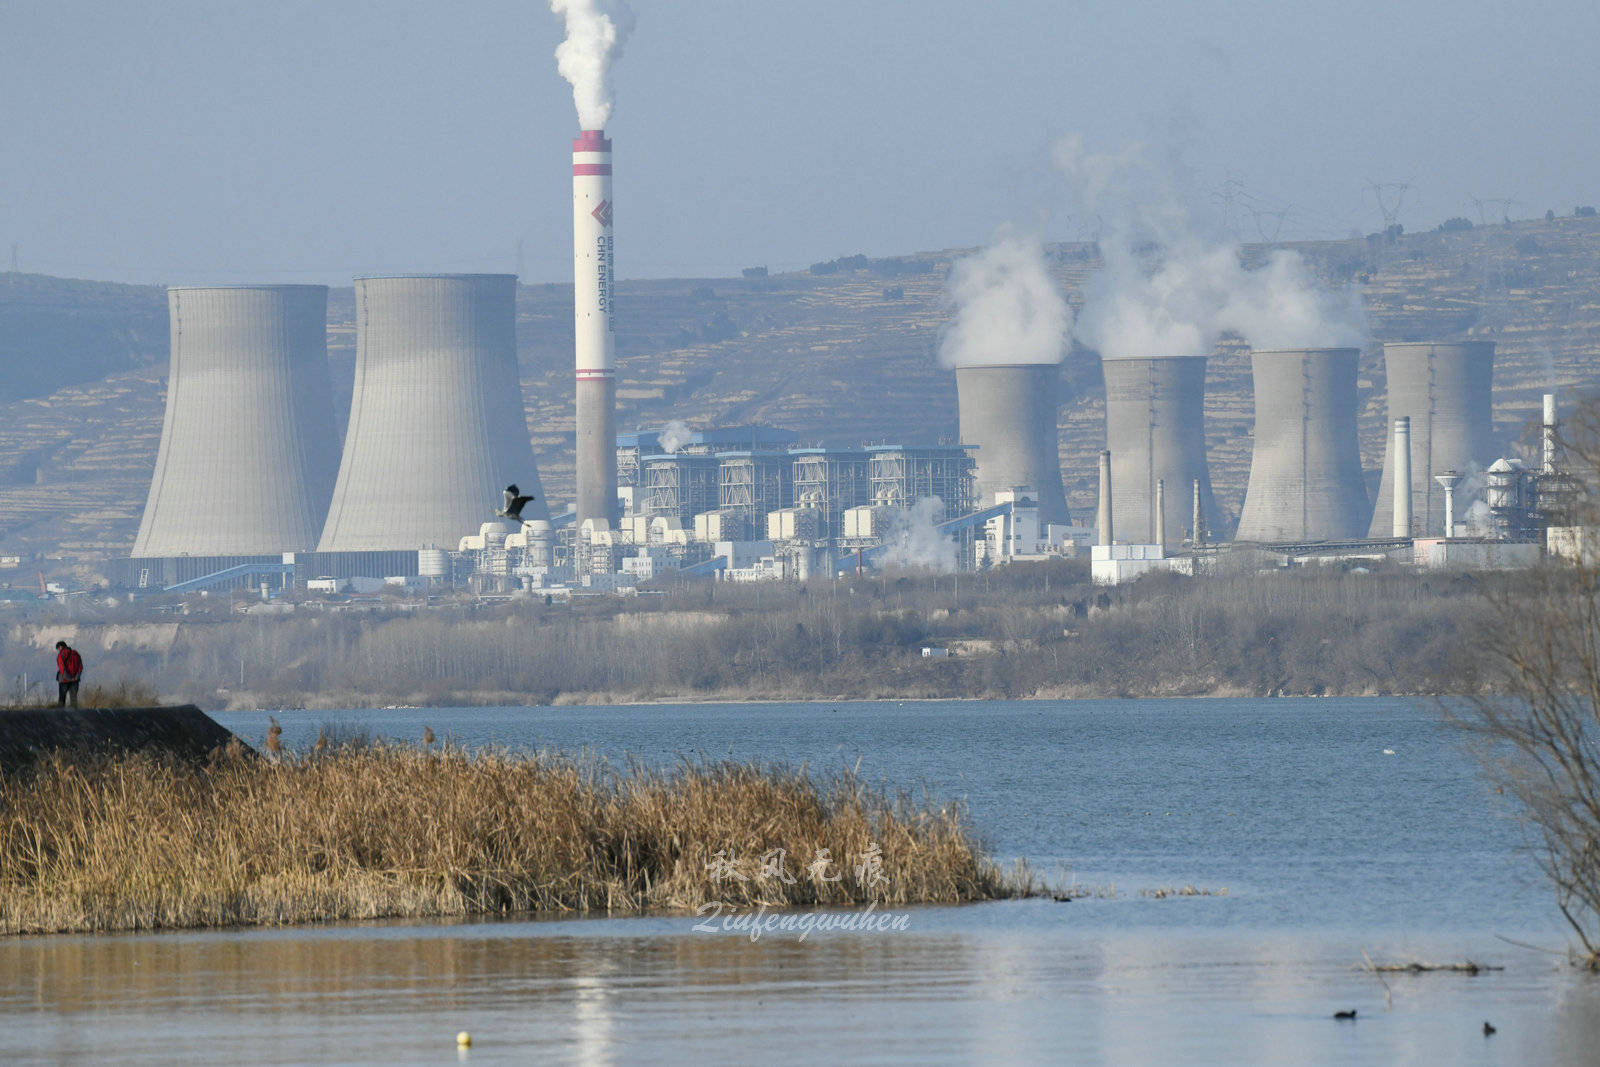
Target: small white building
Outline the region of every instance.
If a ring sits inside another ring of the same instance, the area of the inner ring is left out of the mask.
[[[1094,584],[1113,585],[1136,579],[1144,574],[1163,571],[1193,576],[1196,561],[1193,556],[1171,557],[1163,555],[1162,546],[1150,544],[1093,545],[1091,559],[1091,576]]]

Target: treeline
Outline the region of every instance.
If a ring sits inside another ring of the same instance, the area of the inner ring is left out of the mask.
[[[1169,695],[1336,695],[1470,692],[1480,687],[1467,647],[1486,616],[1484,594],[1512,579],[1398,570],[1363,573],[1317,570],[1241,574],[1196,580],[1162,575],[1109,591],[1091,586],[1082,563],[1019,565],[982,575],[901,574],[777,587],[686,583],[653,600],[600,599],[549,605],[538,599],[490,605],[469,602],[422,611],[329,612],[306,605],[290,616],[249,616],[216,601],[213,614],[185,616],[174,625],[140,624],[123,608],[73,623],[93,681],[136,681],[204,706],[261,707],[723,699],[1130,697]],[[48,678],[50,643],[66,620],[35,619],[8,629],[0,658],[8,677]],[[949,656],[923,656],[923,648],[948,650]]]

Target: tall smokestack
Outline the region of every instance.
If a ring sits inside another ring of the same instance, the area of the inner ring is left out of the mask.
[[[580,524],[589,518],[616,522],[615,409],[614,338],[612,315],[614,294],[612,168],[612,145],[602,130],[584,130],[573,142],[574,300],[576,396],[576,518]]]
[[[1410,432],[1410,417],[1395,418],[1393,425],[1393,447],[1394,477],[1392,505],[1393,514],[1392,533],[1395,538],[1410,538],[1412,534],[1412,482]]]
[[[1113,543],[1112,472],[1112,453],[1106,449],[1102,449],[1099,455],[1099,496],[1097,518],[1097,543],[1101,545],[1109,545]]]

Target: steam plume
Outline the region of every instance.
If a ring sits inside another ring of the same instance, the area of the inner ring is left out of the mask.
[[[1057,146],[1056,161],[1073,187],[1078,210],[1102,219],[1107,230],[1100,244],[1106,268],[1089,281],[1074,336],[1107,358],[1162,357],[1207,355],[1223,333],[1236,333],[1258,349],[1360,346],[1366,336],[1364,311],[1357,288],[1331,289],[1318,282],[1302,257],[1293,251],[1276,250],[1259,269],[1245,269],[1237,240],[1205,237],[1170,177],[1148,163],[1138,148],[1111,155],[1089,154],[1075,138]],[[1111,190],[1136,190],[1139,199],[1117,204],[1107,203]]]
[[[1044,249],[1038,239],[1005,232],[990,246],[953,264],[946,285],[946,299],[954,312],[940,339],[940,364],[950,367],[1002,364],[1050,364],[1060,362],[1072,323],[1071,310],[1048,271]]]
[[[676,452],[691,439],[692,432],[686,423],[680,420],[671,420],[663,428],[659,436],[659,444],[664,454],[672,454]]]
[[[936,497],[920,498],[911,508],[894,513],[890,518],[880,565],[884,567],[922,568],[938,573],[950,573],[956,569],[955,542],[937,531],[937,523],[943,516],[943,503]]]
[[[609,121],[614,102],[610,81],[610,69],[613,61],[621,56],[623,47],[634,26],[634,15],[624,0],[549,0],[551,11],[564,19],[567,38],[555,49],[559,72],[571,84],[580,127],[585,130],[603,130]]]

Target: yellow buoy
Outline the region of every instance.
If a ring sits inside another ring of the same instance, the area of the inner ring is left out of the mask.
[[[456,1038],[458,1046],[462,1048],[470,1048],[472,1041],[470,1033],[464,1030],[458,1033]]]

